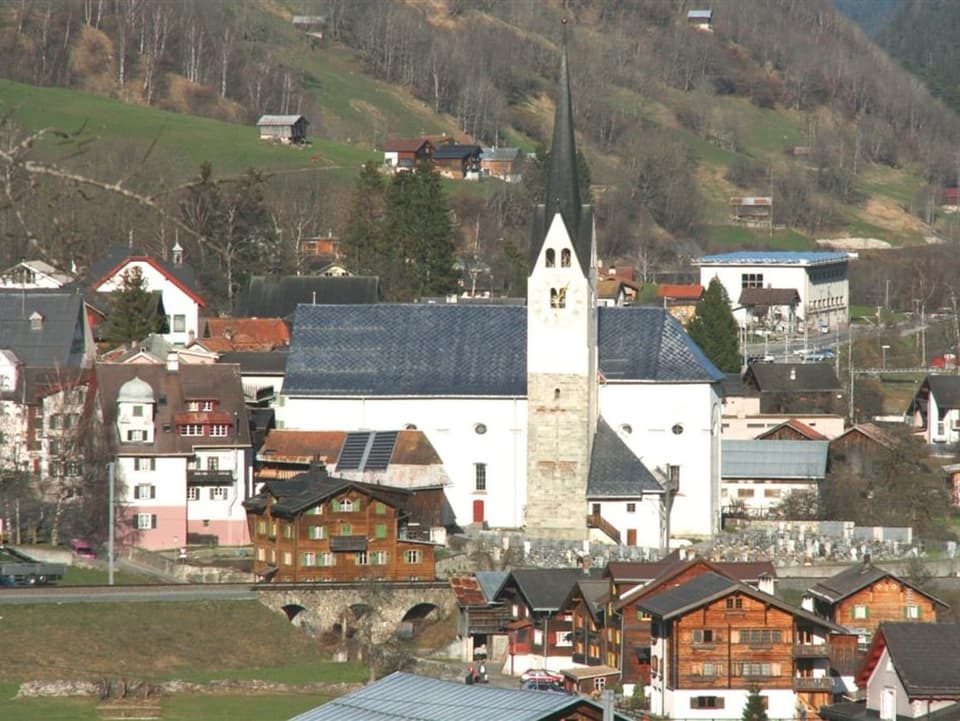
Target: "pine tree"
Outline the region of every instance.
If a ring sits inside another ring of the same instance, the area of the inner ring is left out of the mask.
[[[118,344],[123,344],[142,340],[153,333],[166,332],[166,319],[157,313],[157,300],[149,290],[141,269],[135,266],[123,273],[120,286],[112,295],[110,302],[110,312],[105,336],[108,341]]]
[[[375,161],[368,161],[363,166],[354,186],[351,198],[349,221],[343,233],[342,246],[348,267],[356,274],[365,275],[378,275],[380,267],[375,254],[377,249],[382,243],[385,197],[385,184]]]
[[[701,301],[697,304],[694,316],[687,325],[687,332],[711,361],[721,370],[729,373],[738,372],[741,367],[738,326],[733,316],[725,289],[719,280],[714,278],[710,283]]]
[[[760,694],[759,688],[755,687],[751,689],[744,708],[742,716],[742,721],[768,721],[768,717],[763,698]]]

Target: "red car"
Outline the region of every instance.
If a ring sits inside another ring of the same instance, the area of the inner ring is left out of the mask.
[[[532,681],[540,681],[548,683],[556,683],[558,684],[563,682],[563,678],[562,674],[550,671],[542,668],[536,669],[528,669],[520,675],[521,683]]]

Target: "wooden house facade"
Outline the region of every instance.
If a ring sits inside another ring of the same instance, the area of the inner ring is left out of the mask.
[[[933,623],[937,621],[938,611],[946,611],[950,607],[939,599],[925,592],[917,586],[867,562],[853,566],[809,588],[803,602],[819,616],[848,628],[858,636],[860,649],[864,650],[870,645],[873,635],[880,623],[885,621],[900,622]]]
[[[480,170],[480,158],[482,150],[480,146],[469,144],[445,144],[436,148],[433,154],[433,162],[438,172],[444,177],[454,179],[475,178],[479,176]]]
[[[306,140],[308,121],[303,115],[262,115],[257,124],[260,139],[277,141],[287,144],[303,144]]]
[[[434,580],[434,545],[419,534],[420,527],[410,513],[412,491],[330,477],[321,467],[286,480],[267,482],[261,492],[244,503],[255,554],[254,571],[258,577],[276,582],[382,580]]]
[[[852,472],[859,475],[871,475],[889,466],[890,455],[899,445],[898,440],[887,431],[872,423],[863,423],[852,427],[830,442],[829,451],[831,468],[843,465]]]
[[[395,173],[414,171],[419,166],[431,162],[436,147],[429,139],[421,137],[419,138],[398,138],[388,139],[384,145],[384,163],[387,169]]]
[[[846,630],[809,612],[719,574],[708,571],[687,582],[643,600],[641,607],[651,615],[651,713],[678,718],[739,719],[752,688],[760,690],[770,718],[793,718],[799,710],[812,711],[834,700],[834,679],[831,675],[830,649],[834,639],[849,635]]]

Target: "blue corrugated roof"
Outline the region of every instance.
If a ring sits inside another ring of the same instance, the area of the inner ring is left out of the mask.
[[[722,462],[721,476],[725,479],[818,479],[825,477],[829,441],[757,440],[721,440],[721,454]]]
[[[849,260],[849,254],[842,252],[815,251],[807,252],[783,251],[738,251],[722,254],[703,256],[695,262],[699,265],[738,264],[778,265],[808,265],[839,262]]]
[[[517,306],[483,306],[460,304],[378,304],[369,305],[298,305],[284,386],[285,395],[456,396],[526,396],[526,308]],[[724,378],[668,312],[656,307],[599,308],[598,340],[600,370],[608,381],[633,380],[664,382],[717,382]]]
[[[585,707],[593,708],[598,715],[601,707],[585,698],[563,694],[475,685],[446,681],[399,672],[395,672],[354,692],[293,717],[290,721],[423,721],[535,721],[563,717]],[[617,713],[616,720],[623,721],[624,717]]]

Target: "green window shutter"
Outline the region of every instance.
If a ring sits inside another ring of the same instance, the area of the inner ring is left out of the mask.
[[[340,504],[339,500],[335,499],[334,499],[332,500],[331,501],[331,510],[334,512],[339,512],[340,510]]]
[[[386,524],[376,524],[376,538],[381,539],[385,539],[387,535],[386,530]]]
[[[340,536],[348,536],[352,535],[352,526],[349,524],[342,524],[340,528]]]
[[[356,499],[353,503],[354,503],[354,511],[356,512],[360,512],[361,510],[361,503],[360,499]]]
[[[386,508],[385,504],[381,502],[377,502],[375,505],[375,510],[376,514],[380,515],[384,515],[386,512]]]

